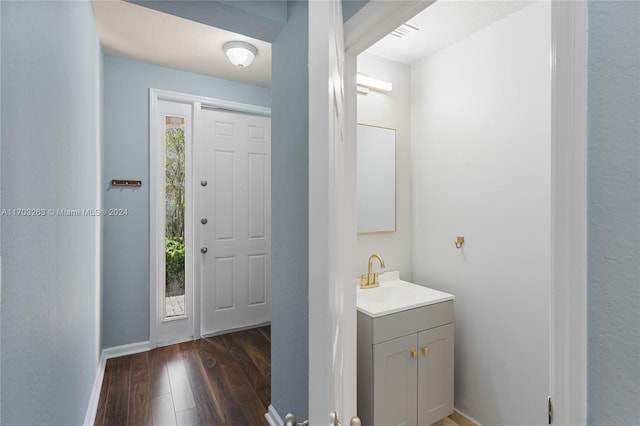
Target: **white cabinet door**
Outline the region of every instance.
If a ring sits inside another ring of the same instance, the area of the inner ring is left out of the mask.
[[[374,402],[374,419],[375,425],[383,426],[417,426],[417,391],[418,370],[417,335],[413,334],[374,345]]]
[[[418,425],[423,426],[428,426],[451,414],[453,410],[454,388],[454,324],[452,323],[418,333],[419,362],[418,367]]]

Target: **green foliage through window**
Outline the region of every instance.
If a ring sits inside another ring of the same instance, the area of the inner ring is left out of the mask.
[[[165,279],[166,291],[166,296],[184,295],[185,271],[185,246],[184,242],[185,220],[185,133],[183,127],[167,127],[165,135],[165,215],[165,251],[166,255],[165,264],[166,275]]]

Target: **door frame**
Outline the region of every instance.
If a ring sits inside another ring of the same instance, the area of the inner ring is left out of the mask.
[[[552,79],[551,158],[551,259],[549,354],[549,394],[554,400],[554,424],[585,424],[587,401],[587,221],[586,213],[587,171],[587,7],[585,2],[553,1],[551,9],[551,75]],[[356,140],[357,102],[355,87],[355,77],[357,70],[356,56],[387,34],[434,2],[430,0],[404,2],[368,2],[345,23],[345,98],[348,140]]]
[[[158,322],[161,314],[158,288],[161,275],[161,264],[164,260],[164,250],[159,250],[159,247],[164,247],[164,242],[158,237],[164,233],[163,224],[164,210],[154,208],[160,199],[164,199],[164,190],[159,184],[158,173],[165,173],[158,159],[159,152],[157,141],[160,136],[158,127],[155,120],[159,112],[158,101],[168,101],[192,105],[192,141],[197,138],[201,107],[217,108],[229,111],[264,116],[271,116],[271,108],[267,107],[159,89],[149,88],[149,204],[150,208],[149,219],[149,319],[149,336],[150,348],[158,347]],[[201,333],[201,307],[199,302],[200,286],[200,270],[192,265],[185,265],[192,268],[193,284],[192,294],[193,300],[193,338],[199,337]],[[191,245],[192,252],[197,253],[197,242],[194,237]],[[195,182],[193,176],[185,181]],[[176,343],[180,340],[173,342],[162,342],[162,344]],[[187,213],[193,215],[194,211]],[[193,167],[192,173],[196,171]]]

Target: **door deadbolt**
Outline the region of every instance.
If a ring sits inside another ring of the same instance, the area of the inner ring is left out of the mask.
[[[208,250],[207,247],[203,247],[200,250],[203,254],[207,253]]]
[[[201,224],[207,224],[208,221],[207,218],[201,218]]]
[[[204,187],[208,185],[206,184],[209,183],[205,180],[203,180],[199,183],[202,184],[200,185]]]

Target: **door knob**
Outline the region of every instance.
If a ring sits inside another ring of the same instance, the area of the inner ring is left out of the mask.
[[[418,351],[416,350],[411,350],[410,352],[411,358],[416,359],[418,355]]]
[[[206,180],[202,180],[200,184],[204,187],[208,185],[207,184],[208,182]]]
[[[423,346],[425,347],[422,347],[422,351],[424,355],[427,355],[429,352],[429,348],[427,346]]]
[[[201,218],[201,224],[207,224],[208,221],[207,218]]]
[[[208,250],[207,247],[203,247],[200,250],[203,254],[207,253]]]
[[[291,413],[286,414],[284,421],[284,426],[308,426],[309,424],[308,419],[301,423],[298,423],[296,417],[295,413]]]
[[[350,421],[349,426],[362,426],[361,421],[358,416],[353,416]],[[339,420],[336,412],[331,413],[331,419],[333,423],[333,426],[342,426],[342,424]],[[286,422],[284,426],[287,426]]]

